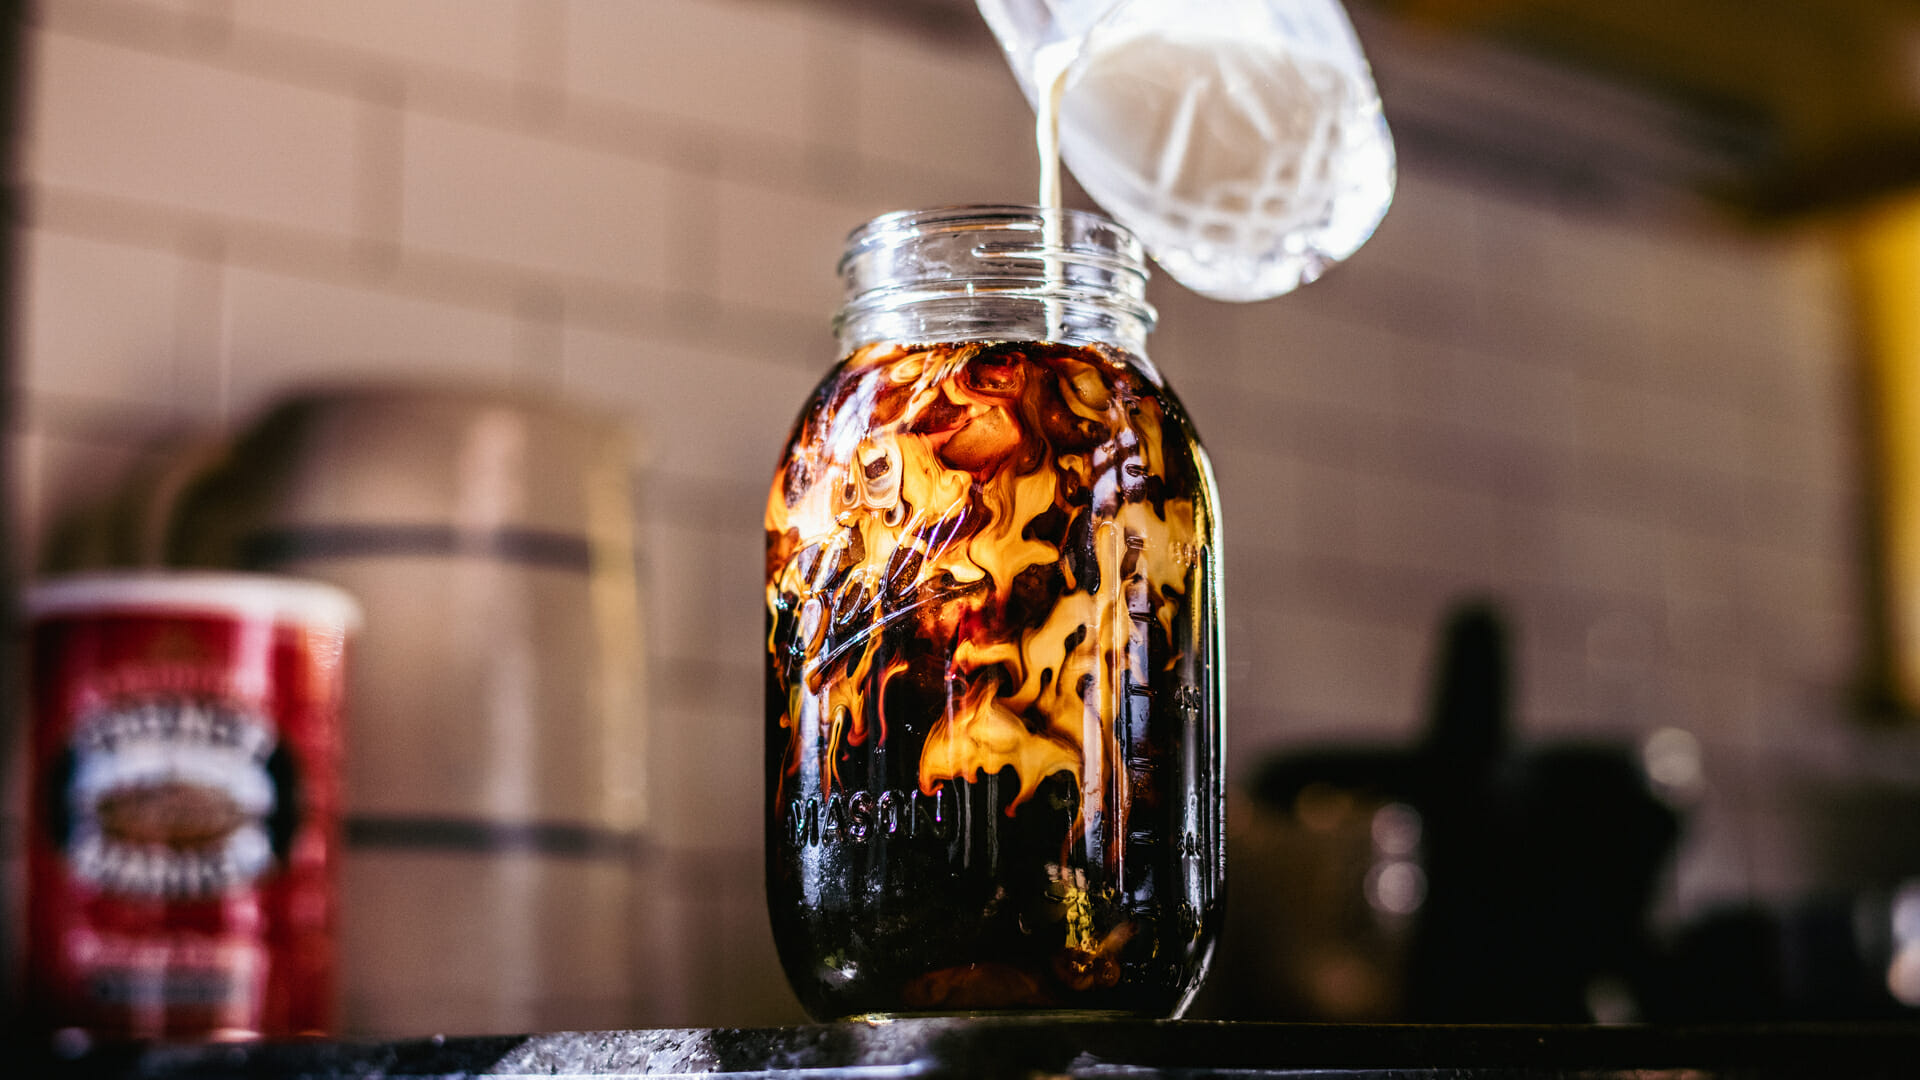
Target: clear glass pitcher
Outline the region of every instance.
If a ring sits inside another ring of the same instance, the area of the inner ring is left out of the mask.
[[[1250,301],[1281,295],[1313,279],[1360,248],[1383,217],[1395,190],[1395,155],[1372,76],[1350,22],[1337,0],[977,0],[1029,99],[1040,110],[1057,101],[1059,153],[1083,187],[1183,285],[1218,300]]]

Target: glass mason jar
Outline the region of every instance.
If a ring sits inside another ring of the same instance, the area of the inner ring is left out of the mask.
[[[1222,666],[1217,498],[1208,461],[1182,408],[1144,352],[1152,321],[1142,249],[1128,231],[1094,214],[994,205],[888,214],[855,231],[839,268],[849,297],[835,324],[845,356],[802,410],[773,481],[767,511],[767,883],[776,943],[792,987],[813,1017],[1046,1009],[1161,1017],[1179,1014],[1203,979],[1222,912],[1224,874]]]

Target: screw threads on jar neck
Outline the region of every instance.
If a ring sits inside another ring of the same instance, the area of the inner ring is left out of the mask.
[[[910,344],[1019,340],[1050,341],[1071,345],[1103,344],[1144,357],[1144,344],[1157,316],[1144,297],[1148,275],[1143,249],[1128,230],[1094,213],[1016,206],[978,206],[892,213],[877,218],[853,232],[838,268],[848,296],[833,325],[844,351],[883,341]]]

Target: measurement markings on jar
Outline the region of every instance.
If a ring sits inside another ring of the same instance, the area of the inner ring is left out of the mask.
[[[1190,568],[1200,563],[1205,553],[1205,544],[1178,540],[1169,542],[1168,551],[1170,559],[1174,564],[1183,568]]]

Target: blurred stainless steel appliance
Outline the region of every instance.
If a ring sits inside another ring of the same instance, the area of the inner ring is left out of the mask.
[[[1326,747],[1276,757],[1253,780],[1254,813],[1242,815],[1235,862],[1262,887],[1230,919],[1228,933],[1243,944],[1228,952],[1221,979],[1236,993],[1214,1004],[1238,1018],[1487,1022],[1574,1022],[1633,1018],[1656,965],[1646,923],[1654,888],[1679,832],[1678,814],[1656,796],[1631,745],[1565,744],[1511,749],[1509,635],[1502,615],[1477,602],[1454,611],[1443,630],[1430,723],[1422,742],[1408,748]]]
[[[184,490],[167,521],[168,562],[294,573],[340,585],[361,599],[368,616],[352,690],[342,937],[345,1030],[359,1035],[627,1026],[636,1023],[631,862],[642,822],[642,675],[629,438],[617,423],[553,403],[489,393],[373,387],[306,394],[283,403],[237,440],[223,460]]]

